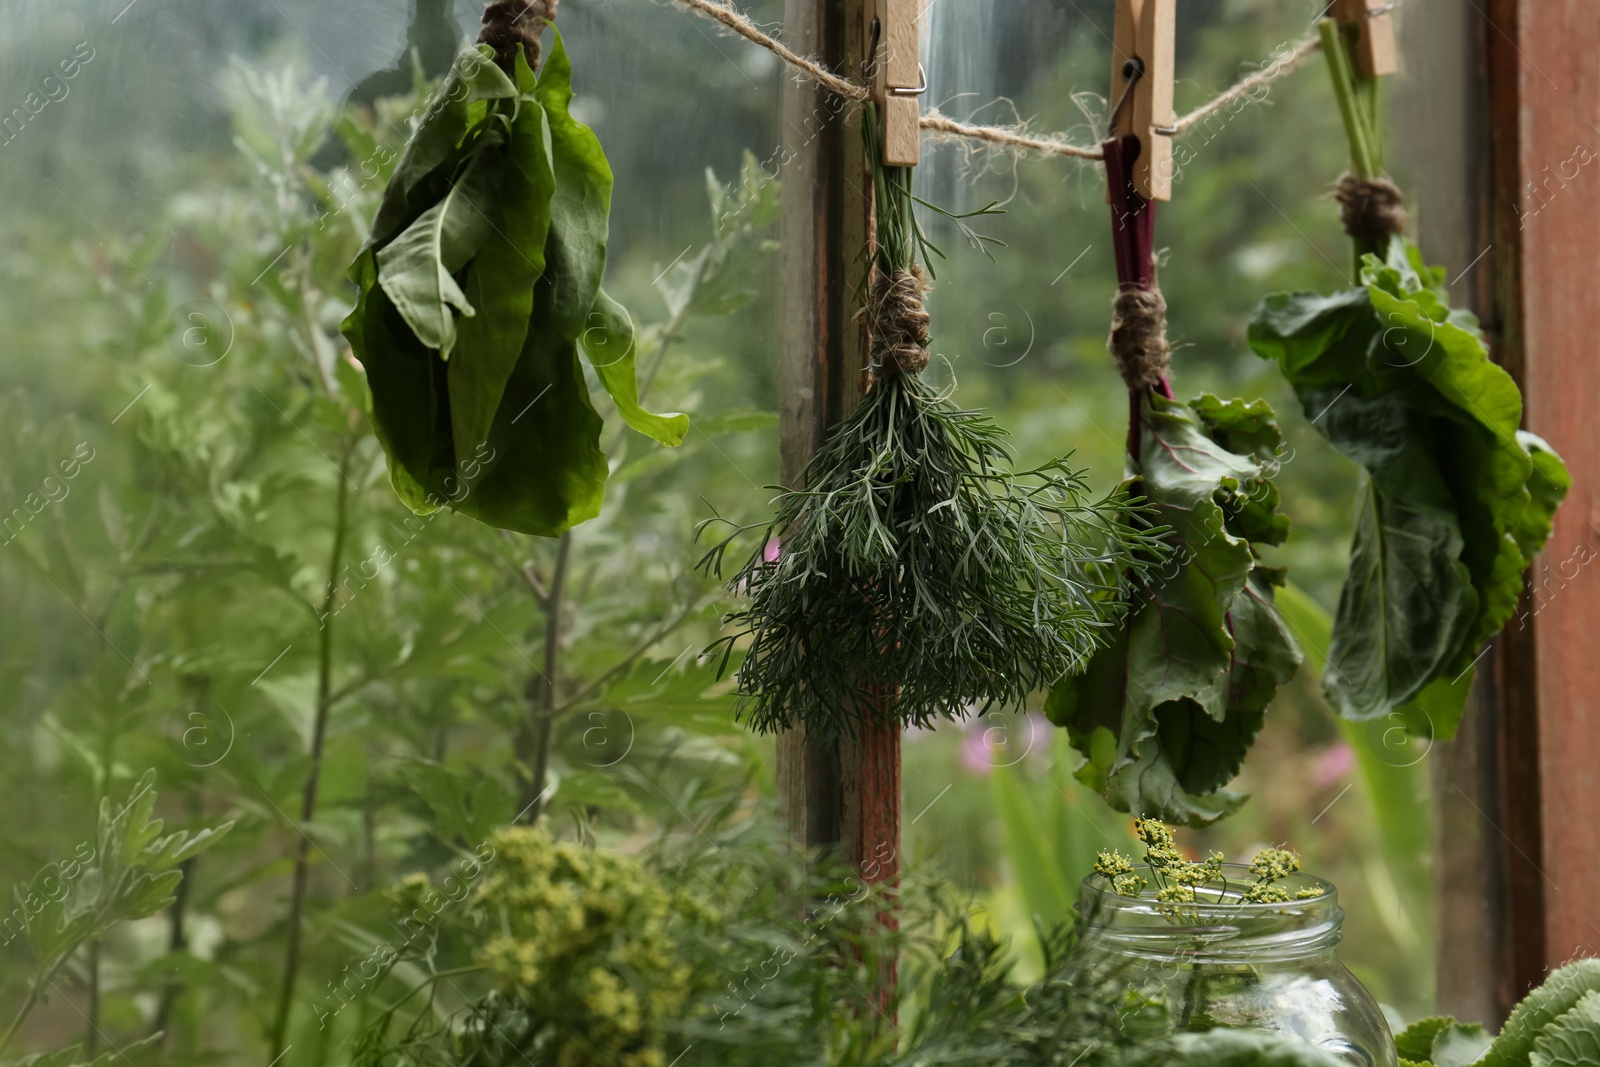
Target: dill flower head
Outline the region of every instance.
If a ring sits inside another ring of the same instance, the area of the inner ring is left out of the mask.
[[[1115,849],[1111,853],[1102,852],[1098,854],[1093,868],[1095,872],[1112,879],[1130,873],[1133,869],[1132,861]]]
[[[1271,848],[1260,850],[1250,864],[1250,871],[1259,878],[1274,881],[1283,878],[1300,870],[1300,862],[1298,856],[1291,851]]]
[[[1282,887],[1269,882],[1258,881],[1246,889],[1242,895],[1242,900],[1252,903],[1287,903],[1290,899],[1288,892]]]
[[[1129,873],[1113,878],[1113,889],[1119,896],[1137,897],[1148,884],[1147,880],[1136,874]]]

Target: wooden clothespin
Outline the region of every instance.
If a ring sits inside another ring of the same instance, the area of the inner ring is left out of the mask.
[[[1114,108],[1110,132],[1112,137],[1138,136],[1141,151],[1133,173],[1134,189],[1146,200],[1170,201],[1173,171],[1174,97],[1175,0],[1118,0],[1110,100]]]
[[[879,108],[883,133],[883,163],[888,166],[914,166],[920,162],[920,109],[917,99],[927,88],[922,66],[919,61],[921,0],[874,0],[865,7],[876,28],[872,36],[876,49],[872,57],[872,91]]]
[[[1396,73],[1398,69],[1396,41],[1391,12],[1395,6],[1394,0],[1335,0],[1332,14],[1335,20],[1343,26],[1354,27],[1356,33],[1353,50],[1356,65],[1363,76],[1369,79]]]

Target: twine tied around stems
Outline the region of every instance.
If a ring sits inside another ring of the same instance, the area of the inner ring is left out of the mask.
[[[1334,196],[1341,206],[1341,217],[1346,233],[1356,241],[1382,248],[1388,238],[1403,233],[1406,219],[1400,187],[1383,177],[1363,178],[1347,172],[1339,180]]]
[[[495,51],[498,65],[510,75],[514,76],[516,49],[519,44],[523,47],[530,69],[538,70],[541,50],[540,38],[546,21],[553,21],[559,0],[495,0],[484,10],[478,43],[490,45]]]
[[[929,283],[920,266],[914,265],[887,273],[880,271],[875,273],[868,312],[868,321],[876,352],[875,371],[890,368],[894,374],[917,375],[926,368],[929,361],[930,317],[922,301],[929,288]]]
[[[1171,349],[1166,337],[1166,302],[1159,289],[1152,283],[1151,288],[1125,287],[1116,296],[1113,306],[1114,312],[1108,346],[1115,360],[1130,393],[1158,386],[1170,367]]]

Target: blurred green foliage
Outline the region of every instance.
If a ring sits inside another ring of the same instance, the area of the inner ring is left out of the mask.
[[[514,741],[543,705],[546,636],[557,626],[546,821],[556,836],[634,852],[661,833],[709,845],[701,827],[770,828],[771,749],[727,720],[726,695],[694,657],[717,632],[721,593],[693,572],[692,526],[714,510],[742,522],[764,517],[777,473],[774,213],[779,71],[763,56],[672,7],[635,0],[567,0],[561,15],[579,79],[575,113],[598,130],[618,177],[609,287],[640,321],[652,403],[693,416],[687,444],[669,452],[617,426],[606,513],[573,533],[561,607],[548,611],[558,545],[498,534],[447,513],[419,520],[395,502],[364,418],[364,383],[336,331],[352,297],[344,278],[418,96],[344,108],[354,77],[394,63],[407,27],[400,6],[143,0],[125,13],[27,0],[0,46],[0,109],[21,104],[41,75],[87,40],[97,55],[0,155],[9,209],[0,222],[0,520],[13,516],[0,545],[0,679],[7,697],[0,768],[10,788],[0,834],[0,883],[15,889],[92,835],[102,800],[129,796],[150,767],[168,827],[235,826],[187,871],[172,905],[107,930],[99,951],[73,953],[9,1051],[117,1044],[136,1062],[265,1064],[284,972],[295,854],[307,855],[302,957],[291,1000],[287,1063],[345,1063],[348,1039],[404,986],[373,986],[319,1029],[330,996],[392,931],[386,890],[412,872],[440,873],[518,812],[530,769]],[[1244,322],[1264,290],[1337,285],[1346,252],[1324,192],[1344,151],[1323,78],[1292,75],[1197,146],[1159,226],[1179,389],[1272,399],[1295,451],[1279,478],[1295,533],[1275,557],[1307,593],[1307,619],[1331,603],[1344,563],[1355,474],[1302,423],[1286,391],[1242,344]],[[1126,402],[1104,347],[1111,293],[1108,224],[1094,169],[1051,160],[968,157],[956,146],[932,149],[920,177],[931,197],[956,209],[1007,198],[993,264],[939,233],[952,258],[932,298],[935,344],[967,405],[990,405],[1028,463],[1071,450],[1102,487],[1119,477]],[[1289,841],[1340,887],[1347,912],[1344,957],[1383,1000],[1411,1014],[1432,1002],[1424,751],[1389,748],[1383,723],[1354,736],[1327,714],[1309,668],[1280,694],[1238,786],[1256,797],[1235,817],[1182,843],[1237,856]],[[1032,919],[1059,920],[1094,850],[1127,843],[1128,825],[1072,779],[1070,756],[1040,719],[1010,713],[907,737],[904,861],[942,876],[1021,952],[1024,979],[1047,966]],[[1071,94],[1103,84],[1110,0],[1068,11],[1034,0],[984,24],[985,6],[948,0],[942,39],[975,41],[934,94],[948,113],[1003,92],[1040,128],[1088,130]],[[1266,0],[1220,0],[1184,9],[1179,107],[1199,102],[1306,27]],[[0,1001],[21,1004],[33,970],[14,944],[0,950]],[[314,813],[300,818],[320,710],[325,724]],[[748,5],[770,23],[781,3]],[[708,216],[706,167],[719,176]]]

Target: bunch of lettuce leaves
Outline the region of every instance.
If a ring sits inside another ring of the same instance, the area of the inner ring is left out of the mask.
[[[1516,1006],[1498,1036],[1491,1039],[1479,1023],[1463,1024],[1448,1016],[1421,1020],[1395,1036],[1401,1067],[1586,1067],[1600,1062],[1600,960],[1584,959],[1558,969]]]
[[[606,254],[612,174],[594,132],[570,117],[571,62],[554,27],[554,45],[537,77],[519,50],[513,79],[497,66],[487,45],[464,50],[421,119],[388,184],[368,242],[350,271],[361,295],[342,327],[368,377],[374,429],[387,454],[392,484],[403,502],[420,514],[447,506],[496,527],[551,537],[599,514],[609,467],[598,442],[602,423],[588,392],[580,350],[628,425],[666,445],[680,444],[688,428],[685,415],[654,415],[641,408],[636,384],[634,327],[627,311],[601,290]]]
[[[1152,521],[1166,527],[1173,553],[1156,575],[1137,587],[1127,622],[1112,644],[1094,657],[1083,674],[1059,680],[1048,697],[1046,712],[1088,759],[1077,775],[1119,810],[1199,827],[1236,811],[1247,797],[1223,788],[1236,774],[1260,729],[1273,692],[1295,674],[1302,656],[1272,598],[1285,573],[1262,565],[1259,546],[1282,544],[1290,529],[1273,482],[1284,440],[1266,401],[1221,400],[1206,394],[1187,404],[1148,391],[1141,400],[1136,470],[1124,487],[1130,497],[1143,498],[1153,509]]]
[[[1349,569],[1338,606],[1323,686],[1338,713],[1356,721],[1398,713],[1413,733],[1442,738],[1454,736],[1481,649],[1513,616],[1522,590],[1523,574],[1550,536],[1553,513],[1572,484],[1563,462],[1542,439],[1519,429],[1523,402],[1511,375],[1491,361],[1477,321],[1467,310],[1449,308],[1442,268],[1427,266],[1413,242],[1393,237],[1385,257],[1363,256],[1360,286],[1328,296],[1302,292],[1273,294],[1257,309],[1248,340],[1259,356],[1276,360],[1321,434],[1365,471]]]

